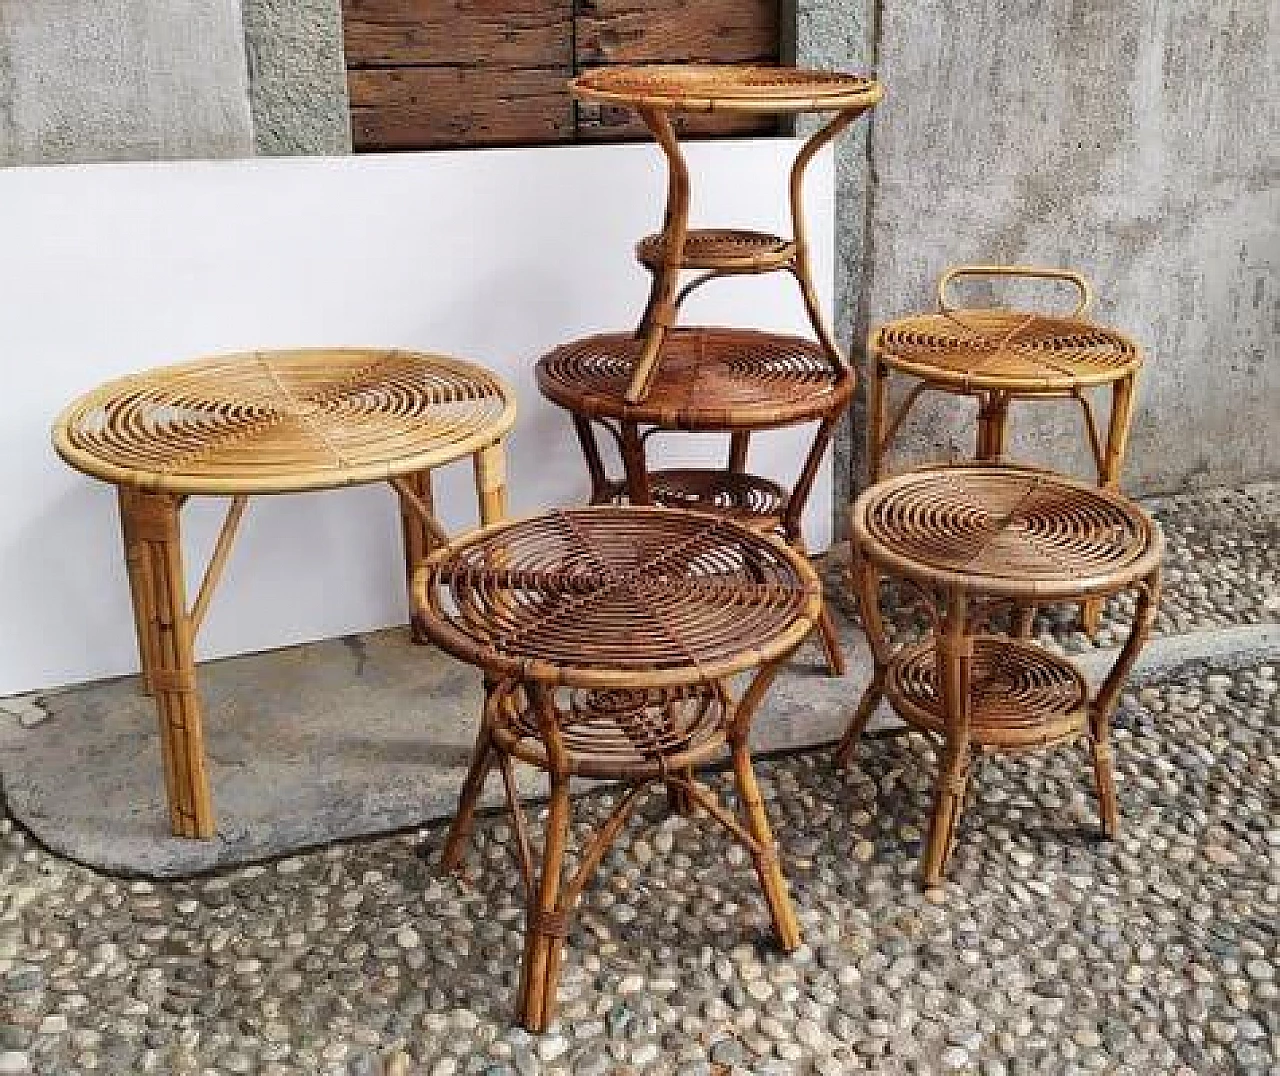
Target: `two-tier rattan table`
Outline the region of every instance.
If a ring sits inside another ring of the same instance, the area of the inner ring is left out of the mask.
[[[538,363],[538,384],[544,394],[572,414],[591,478],[595,503],[624,499],[636,505],[675,505],[721,513],[767,531],[777,531],[801,551],[800,518],[836,424],[848,406],[854,386],[853,373],[822,312],[812,278],[811,255],[803,205],[803,176],[815,155],[883,96],[877,81],[856,75],[752,65],[658,65],[596,69],[574,79],[570,89],[578,99],[637,110],[661,147],[669,169],[664,229],[639,241],[636,257],[652,275],[649,299],[634,333],[605,334],[565,344]],[[712,111],[763,114],[835,113],[803,144],[790,173],[791,237],[738,228],[689,228],[690,177],[673,124],[673,114]],[[679,309],[692,291],[719,277],[789,272],[797,283],[817,341],[730,327],[676,328]],[[792,489],[746,471],[752,431],[816,423],[818,432]],[[729,433],[727,464],[724,469],[686,468],[649,472],[644,449],[653,433],[674,430]],[[598,425],[617,441],[624,476],[609,478],[594,431]],[[820,625],[829,665],[839,675],[845,669],[835,629],[825,615]],[[697,273],[681,287],[681,273]]]
[[[869,471],[872,484],[885,475],[885,462],[895,437],[920,396],[927,390],[974,398],[978,404],[975,459],[1001,463],[1007,453],[1009,406],[1013,400],[1075,400],[1080,406],[1100,486],[1118,490],[1131,420],[1136,378],[1143,360],[1139,348],[1123,334],[1085,319],[1092,295],[1086,279],[1071,271],[1023,266],[961,266],[948,269],[938,283],[938,312],[892,320],[872,333],[869,344],[870,362],[868,445]],[[1023,310],[955,307],[947,294],[952,282],[971,277],[1044,279],[1071,283],[1078,297],[1071,314],[1063,316]],[[1112,390],[1106,440],[1101,437],[1089,391],[1108,387]],[[890,410],[890,373],[895,373],[915,382],[898,405]],[[1100,604],[1091,601],[1083,607],[1086,631],[1095,629]]]
[[[939,737],[942,747],[932,823],[922,868],[926,886],[940,883],[951,849],[974,754],[993,751],[1016,752],[1085,737],[1090,739],[1103,828],[1110,837],[1118,831],[1118,814],[1109,740],[1110,719],[1122,685],[1146,638],[1156,613],[1163,542],[1159,529],[1141,509],[1121,496],[1047,471],[972,464],[909,473],[868,488],[854,503],[851,520],[858,602],[875,657],[874,675],[837,751],[838,762],[846,763],[877,704],[885,696],[905,723]],[[985,634],[993,605],[1078,600],[1111,594],[1131,586],[1139,595],[1130,635],[1100,689],[1092,696],[1073,664],[1026,640]],[[879,608],[879,584],[883,574],[906,582],[921,595],[935,622],[932,634],[921,643],[891,649]]]
[[[726,518],[652,507],[605,506],[565,510],[485,528],[435,553],[419,571],[413,597],[424,630],[441,648],[484,671],[487,697],[476,749],[443,855],[444,867],[453,870],[464,854],[479,794],[491,767],[499,765],[515,826],[528,907],[518,1018],[529,1030],[543,1031],[553,1016],[561,955],[574,908],[592,874],[647,791],[659,786],[700,806],[751,853],[781,947],[790,952],[801,938],[750,761],[749,726],[780,665],[811,630],[822,606],[819,580],[806,560],[780,540]],[[579,848],[576,870],[564,870],[570,818],[569,789],[572,777],[616,779],[626,785],[606,823]],[[540,868],[516,790],[512,763],[518,759],[549,774],[550,799]],[[728,748],[740,811],[729,808],[695,775],[695,767],[723,757]],[[731,678],[754,671],[736,701]]]
[[[434,516],[431,469],[472,456],[483,522],[495,522],[505,514],[504,438],[515,421],[515,397],[499,378],[479,366],[449,358],[398,350],[276,350],[234,354],[151,370],[105,384],[74,402],[57,420],[52,435],[56,450],[70,466],[116,486],[144,681],[158,708],[165,782],[173,834],[193,838],[211,838],[217,830],[205,761],[203,722],[195,670],[194,643],[251,495],[295,493],[386,481],[400,497],[408,578],[430,551],[447,540]],[[188,607],[179,527],[181,508],[189,496],[229,496],[229,509],[195,600]]]

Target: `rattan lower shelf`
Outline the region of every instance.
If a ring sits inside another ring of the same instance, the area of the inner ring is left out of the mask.
[[[1109,722],[1122,685],[1147,636],[1156,613],[1163,542],[1158,528],[1141,509],[1116,493],[1037,469],[976,464],[907,473],[868,488],[852,508],[853,581],[875,662],[873,676],[837,750],[837,760],[847,764],[875,707],[884,697],[907,724],[936,736],[942,745],[934,808],[923,864],[925,885],[938,885],[951,852],[975,754],[990,751],[1020,751],[1085,737],[1090,741],[1104,833],[1117,833],[1119,813],[1110,761]],[[1073,665],[1029,642],[989,634],[992,616],[1028,601],[1064,601],[1104,596],[1130,587],[1138,593],[1132,630],[1114,665],[1094,695]],[[881,576],[902,580],[917,593],[934,626],[926,641],[893,651],[878,607]]]
[[[554,512],[482,529],[437,552],[417,573],[414,603],[426,633],[449,653],[484,670],[487,696],[477,746],[441,860],[448,870],[458,865],[465,851],[479,795],[492,767],[500,769],[512,815],[528,907],[518,1015],[528,1029],[541,1032],[553,1018],[561,957],[575,905],[597,866],[648,791],[665,788],[676,805],[701,808],[751,855],[781,948],[790,951],[800,943],[799,929],[750,760],[750,724],[780,665],[812,628],[821,610],[821,586],[808,561],[777,539],[724,518],[658,508],[597,507]],[[584,839],[572,870],[566,858],[570,829],[569,781],[580,776],[620,781],[615,810],[599,831]],[[518,796],[512,767],[518,760],[548,773],[550,800],[540,861]],[[695,767],[727,756],[733,765],[738,806],[726,804],[695,774]],[[736,677],[743,672],[750,680],[735,699]]]

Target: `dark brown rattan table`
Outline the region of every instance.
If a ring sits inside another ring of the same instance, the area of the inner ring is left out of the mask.
[[[974,753],[1021,751],[1089,737],[1104,833],[1114,837],[1119,825],[1109,739],[1110,719],[1123,683],[1149,633],[1157,608],[1163,539],[1158,528],[1141,509],[1118,494],[1048,472],[1027,468],[971,464],[908,473],[869,488],[854,503],[851,521],[857,598],[876,661],[873,676],[838,748],[837,760],[845,764],[882,696],[908,725],[936,736],[943,744],[933,816],[923,864],[925,885],[939,885],[952,847]],[[998,607],[1029,602],[1083,600],[1133,587],[1139,598],[1130,635],[1100,688],[1093,697],[1073,664],[1026,640],[993,635],[983,629]],[[935,628],[923,642],[891,650],[879,608],[879,585],[883,574],[905,582],[921,596]]]
[[[487,695],[476,748],[442,857],[445,870],[457,867],[464,852],[481,789],[492,766],[500,767],[514,824],[528,910],[517,1018],[532,1031],[544,1030],[554,1011],[562,950],[575,904],[602,858],[647,791],[656,786],[699,806],[749,850],[782,948],[790,952],[801,940],[747,746],[750,724],[780,665],[812,629],[821,605],[820,583],[806,560],[780,540],[726,518],[659,508],[603,506],[565,510],[485,528],[438,551],[419,569],[414,588],[415,607],[426,634],[446,651],[484,671]],[[609,778],[627,785],[606,823],[583,844],[573,873],[564,871],[570,818],[569,783],[573,777]],[[516,790],[512,766],[517,759],[548,773],[551,796],[540,867]],[[696,767],[723,757],[727,747],[742,812],[727,807],[695,774]],[[753,670],[748,686],[734,699],[730,678]]]
[[[433,511],[431,470],[467,456],[473,460],[481,520],[493,523],[505,514],[504,438],[516,420],[514,395],[501,379],[479,366],[443,356],[384,349],[305,349],[231,354],[150,370],[107,383],[72,403],[57,420],[53,432],[54,448],[71,467],[116,486],[145,689],[156,698],[171,829],[175,837],[212,838],[217,829],[205,758],[202,709],[196,675],[194,642],[230,553],[250,496],[306,492],[386,481],[399,496],[408,579],[429,550],[446,540]],[[228,496],[229,508],[195,600],[188,606],[180,529],[182,508],[191,496]]]
[[[547,355],[538,365],[538,384],[545,396],[571,412],[591,478],[593,504],[613,501],[686,507],[721,513],[767,532],[776,531],[803,552],[799,521],[830,439],[853,394],[854,375],[822,312],[812,278],[810,246],[803,210],[803,177],[814,156],[882,97],[879,82],[856,75],[767,66],[694,64],[599,68],[572,81],[570,90],[578,99],[637,110],[661,147],[668,165],[667,204],[662,232],[640,239],[635,256],[653,276],[648,301],[635,332],[600,335],[569,343]],[[790,172],[791,237],[776,236],[743,228],[689,228],[690,178],[672,120],[674,113],[710,111],[763,114],[834,113],[801,147]],[[796,280],[816,340],[728,327],[677,328],[679,309],[691,292],[719,277],[787,272]],[[818,431],[792,489],[747,471],[750,437],[755,430],[814,423]],[[673,430],[729,433],[728,461],[724,468],[682,468],[650,473],[644,449],[654,433]],[[604,428],[617,442],[624,467],[621,479],[607,475],[595,428]],[[839,676],[845,667],[834,625],[825,614],[820,624],[829,667]],[[681,287],[681,273],[697,273]]]

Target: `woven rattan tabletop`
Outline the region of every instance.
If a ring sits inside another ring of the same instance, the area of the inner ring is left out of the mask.
[[[1164,543],[1159,530],[1147,514],[1123,496],[1049,472],[1029,468],[974,464],[910,472],[872,486],[859,496],[852,510],[853,532],[861,553],[890,571],[928,584],[955,587],[992,596],[1065,600],[1110,592],[1151,573],[1158,565]]]
[[[399,350],[317,349],[232,354],[150,370],[108,383],[75,401],[57,420],[53,433],[55,449],[73,468],[115,484],[179,494],[294,492],[382,480],[427,469],[477,451],[499,440],[513,425],[516,412],[513,392],[501,379],[477,365],[450,358]]]
[[[819,344],[793,336],[732,328],[690,328],[671,329],[663,343],[658,365],[645,400],[632,405],[624,398],[644,341],[629,333],[601,334],[561,345],[538,361],[536,372],[538,387],[547,398],[577,415],[657,424],[667,428],[692,430],[759,429],[821,418],[844,406],[854,388],[853,378],[838,376]]]
[[[578,76],[570,82],[571,93],[580,99],[615,105],[683,111],[727,111],[757,113],[787,113],[870,108],[881,99],[883,91],[877,80],[857,75],[765,65],[711,64],[667,64],[643,66],[600,67]]]
[[[895,368],[935,383],[951,384],[966,390],[1061,391],[1113,382],[1136,371],[1143,361],[1138,347],[1122,334],[1082,319],[1000,310],[952,310],[908,317],[888,323],[873,334],[871,348],[877,358]]]
[[[789,653],[813,628],[821,609],[820,583],[807,560],[781,542],[730,520],[697,513],[658,508],[604,506],[558,511],[492,526],[466,536],[437,551],[419,571],[413,587],[415,610],[425,633],[445,650],[493,675],[582,687],[669,687],[714,681]]]

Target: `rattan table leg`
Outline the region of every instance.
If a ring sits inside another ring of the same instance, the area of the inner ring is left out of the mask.
[[[761,667],[737,704],[728,735],[737,793],[745,819],[746,828],[756,846],[752,851],[754,864],[771,916],[778,944],[784,952],[794,951],[802,941],[800,928],[790,898],[786,879],[782,872],[776,845],[753,770],[749,747],[749,733],[754,714],[783,664],[779,659]]]
[[[422,509],[434,515],[434,501],[431,471],[423,471],[405,476],[402,480],[418,499],[421,508],[404,497],[400,497],[400,506],[406,574],[410,591],[410,627],[412,642],[421,645],[427,641],[413,611],[412,588],[415,572],[435,547],[434,536],[422,517]]]
[[[550,774],[551,788],[545,832],[543,859],[534,904],[527,910],[525,946],[517,1008],[519,1021],[529,1032],[540,1033],[546,1029],[554,1014],[561,958],[567,932],[567,916],[560,910],[559,901],[562,869],[566,850],[570,815],[568,774]]]
[[[876,484],[884,476],[885,462],[890,447],[886,440],[886,430],[888,414],[888,366],[873,356],[869,364],[867,452],[869,484]]]
[[[1118,491],[1131,422],[1136,376],[1132,374],[1115,382],[1112,388],[1112,402],[1108,425],[1108,436],[1099,476],[1099,483],[1105,488]],[[1086,634],[1093,635],[1098,630],[1103,602],[1099,597],[1086,600],[1081,606],[1081,627]]]
[[[934,811],[924,855],[923,880],[927,888],[940,884],[953,846],[957,824],[964,804],[969,765],[970,746],[971,670],[974,644],[968,623],[967,597],[961,592],[953,588],[948,594],[945,622],[937,640],[938,679],[946,722],[944,754],[938,773]]]
[[[473,828],[476,809],[495,756],[490,729],[489,708],[495,704],[495,685],[487,684],[485,710],[477,738],[470,766],[459,795],[459,802],[442,851],[441,866],[444,871],[454,871],[459,867]]]
[[[858,706],[836,749],[835,758],[837,765],[846,767],[851,760],[858,741],[884,695],[884,687],[890,655],[890,647],[879,605],[880,573],[870,561],[859,555],[858,544],[854,543],[851,573],[864,630],[871,648],[874,663],[872,676],[861,698]]]
[[[216,830],[205,760],[201,707],[196,682],[192,629],[187,605],[180,536],[180,499],[174,496],[121,490],[119,505],[144,674],[154,694],[159,722],[164,773],[171,829],[175,837],[212,838]]]
[[[631,504],[644,506],[652,504],[651,486],[645,458],[644,441],[637,423],[633,422],[620,422],[619,443],[625,475],[627,497]]]
[[[480,518],[484,526],[502,521],[506,516],[506,483],[504,442],[499,440],[477,452],[473,457]]]

